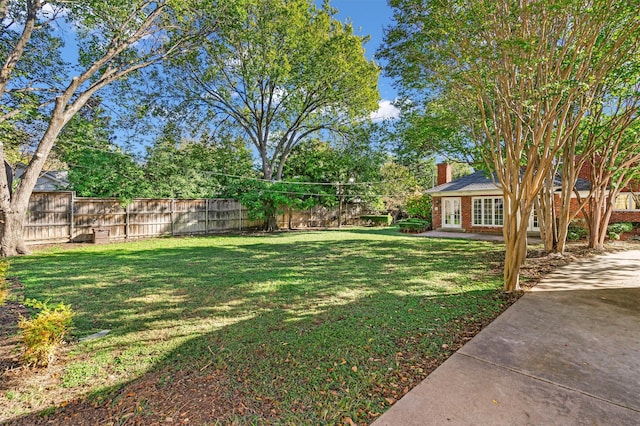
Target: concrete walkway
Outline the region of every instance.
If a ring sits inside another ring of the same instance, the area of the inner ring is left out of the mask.
[[[373,425],[640,425],[640,250],[609,254],[580,261],[558,269],[512,306],[379,418]]]

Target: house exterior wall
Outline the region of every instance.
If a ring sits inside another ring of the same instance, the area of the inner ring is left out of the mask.
[[[610,223],[627,222],[640,222],[640,211],[636,210],[613,210],[610,220]],[[571,198],[570,209],[571,213],[577,212],[579,208],[579,204],[577,198]],[[561,203],[560,202],[560,197],[556,195],[555,200],[555,205],[556,211],[559,211]],[[575,217],[577,219],[584,219],[585,215],[583,211],[579,211]]]
[[[497,234],[502,233],[502,226],[474,226],[473,223],[472,199],[478,197],[496,197],[496,194],[479,194],[471,196],[447,197],[433,196],[433,207],[432,225],[433,229],[442,229],[442,202],[443,198],[461,198],[461,232],[486,233],[490,233]],[[609,223],[624,222],[640,222],[640,211],[626,211],[614,210]],[[577,198],[571,198],[570,208],[572,213],[578,211],[579,205]],[[557,213],[561,204],[559,195],[556,193],[554,202]],[[580,219],[584,218],[584,212],[578,212],[575,218]],[[456,228],[444,228],[447,230],[453,230]]]
[[[438,229],[442,227],[442,197],[438,197],[434,196],[432,199],[432,229]]]
[[[486,233],[502,233],[502,226],[474,226],[473,224],[472,199],[478,197],[496,197],[496,194],[479,194],[471,196],[447,197],[433,196],[432,225],[433,229],[442,229],[442,202],[443,198],[461,198],[461,232]],[[448,230],[455,230],[455,228],[445,228]]]
[[[443,229],[443,199],[450,198],[458,198],[461,202],[460,228],[447,227],[443,230],[455,230],[478,233],[502,233],[502,226],[473,226],[473,198],[497,197],[496,192],[484,188],[480,189],[475,188],[471,190],[465,185],[456,187],[461,189],[451,190],[451,186],[447,186],[440,192],[433,193],[432,225],[433,229]],[[640,222],[640,210],[613,210],[609,223],[626,222]],[[442,185],[451,181],[451,166],[443,163],[438,165],[438,185]],[[572,197],[570,204],[570,212],[578,219],[584,219],[585,215],[579,208],[578,200]],[[587,161],[579,171],[579,178],[590,181],[592,165]],[[631,192],[636,194],[640,192],[640,178],[629,183],[621,192]],[[556,212],[560,212],[561,206],[560,194],[556,193],[554,197],[554,201]]]

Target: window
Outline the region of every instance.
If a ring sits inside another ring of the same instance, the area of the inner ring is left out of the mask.
[[[485,198],[473,198],[472,204],[473,206],[473,226],[502,226],[504,223],[504,202],[502,197],[487,197]]]
[[[630,193],[622,193],[617,197],[615,201],[614,210],[640,210],[640,194]]]

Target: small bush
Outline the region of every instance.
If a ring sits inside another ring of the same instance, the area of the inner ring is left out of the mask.
[[[22,338],[25,348],[23,356],[24,360],[29,364],[40,366],[47,366],[54,362],[56,352],[63,342],[66,335],[70,332],[72,323],[73,313],[70,306],[61,303],[52,308],[46,302],[42,302],[32,299],[26,299],[25,305],[40,310],[34,318],[30,319],[22,318],[18,325],[22,332]]]
[[[588,230],[585,226],[583,221],[572,221],[568,228],[567,239],[571,241],[575,241],[585,239],[588,234]]]
[[[360,220],[365,224],[369,226],[390,226],[393,219],[391,215],[387,214],[388,215],[361,215]]]
[[[413,218],[404,220],[398,222],[400,232],[409,233],[417,233],[424,232],[430,229],[431,224],[428,221],[420,219]]]
[[[631,232],[633,229],[633,224],[628,222],[622,222],[610,224],[607,228],[609,239],[614,240],[620,240],[622,234],[626,232]]]
[[[3,305],[6,300],[8,293],[8,287],[6,278],[9,268],[9,261],[3,258],[0,262],[0,306]]]
[[[431,222],[432,218],[432,199],[431,195],[423,194],[421,195],[413,196],[408,199],[406,205],[406,210],[410,217],[423,219]]]
[[[608,233],[622,234],[626,232],[630,232],[634,229],[632,223],[626,222],[621,222],[619,223],[614,223],[609,225],[607,229]]]

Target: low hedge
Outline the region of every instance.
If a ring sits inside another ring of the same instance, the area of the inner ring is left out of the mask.
[[[430,229],[431,225],[430,222],[422,219],[411,218],[402,221],[398,221],[398,224],[400,232],[409,233],[417,233],[424,232]]]
[[[581,220],[573,220],[568,227],[567,239],[570,241],[576,241],[581,240],[586,238],[589,232],[586,224],[584,220],[580,219]]]
[[[619,223],[614,223],[609,225],[607,229],[608,235],[611,240],[619,240],[622,234],[627,232],[631,232],[634,228],[632,223],[626,222],[621,222]]]
[[[390,226],[393,220],[392,215],[386,214],[388,215],[360,215],[360,219],[365,225],[370,226]]]

